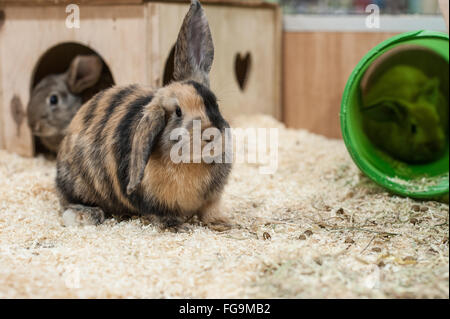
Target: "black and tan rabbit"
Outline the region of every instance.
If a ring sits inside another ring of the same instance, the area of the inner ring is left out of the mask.
[[[202,7],[197,0],[192,0],[190,8],[183,22],[176,44],[174,82],[162,88],[154,89],[137,85],[112,88],[99,93],[83,106],[74,118],[58,153],[56,181],[63,209],[62,218],[65,225],[99,224],[108,216],[148,216],[167,227],[176,227],[195,215],[206,224],[229,227],[227,218],[221,214],[219,206],[221,195],[231,169],[231,163],[207,163],[203,160],[199,163],[176,163],[171,160],[171,150],[176,142],[169,138],[174,129],[182,128],[192,133],[194,121],[200,121],[202,133],[206,128],[214,128],[222,134],[229,126],[220,113],[215,95],[209,90],[209,72],[214,58],[214,47],[207,19]],[[188,147],[192,146],[192,134],[189,135]],[[201,142],[202,147],[208,142],[207,138]]]
[[[93,86],[98,82],[102,72],[103,64],[100,58],[94,55],[78,55],[73,60],[68,70],[62,74],[49,75],[42,79],[32,90],[30,100],[27,107],[28,123],[32,132],[49,151],[56,153],[61,142],[65,135],[66,130],[74,116],[81,106],[83,101],[82,93]]]

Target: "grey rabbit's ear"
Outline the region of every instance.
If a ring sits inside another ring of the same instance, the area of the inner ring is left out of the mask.
[[[383,101],[363,109],[363,115],[372,120],[379,122],[397,122],[399,123],[405,120],[408,114],[407,112],[407,108],[398,102],[394,101]]]
[[[80,93],[86,89],[95,85],[98,81],[102,72],[103,64],[100,58],[94,55],[82,56],[80,55],[75,57],[66,73],[66,81],[69,89],[72,93],[76,94]]]
[[[177,81],[188,80],[188,79],[196,81],[208,87],[209,87],[209,74],[212,64],[214,56],[214,49],[213,42],[208,22],[204,11],[198,0],[192,0],[190,8],[182,24],[175,47],[174,66],[174,79]]]
[[[134,137],[132,143],[131,156],[129,168],[129,182],[127,186],[127,194],[129,195],[134,192],[141,182],[144,175],[144,171],[153,148],[156,142],[156,138],[165,127],[165,112],[163,108],[154,102],[151,102],[145,112],[145,114],[137,125]]]

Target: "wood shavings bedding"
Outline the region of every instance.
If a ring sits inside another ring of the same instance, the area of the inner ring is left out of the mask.
[[[58,215],[59,206],[54,187],[55,163],[42,158],[26,159],[0,150],[0,298],[245,298],[449,298],[448,205],[435,202],[420,202],[388,194],[361,174],[351,160],[341,140],[332,140],[300,130],[291,130],[267,116],[240,117],[231,123],[236,127],[279,127],[279,170],[273,175],[259,175],[257,164],[236,164],[224,194],[224,209],[239,226],[224,232],[217,232],[195,224],[188,225],[189,231],[184,233],[166,232],[137,220],[119,222],[112,219],[97,227],[69,228],[61,227]]]

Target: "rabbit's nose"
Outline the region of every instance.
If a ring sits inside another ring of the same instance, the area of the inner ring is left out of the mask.
[[[426,144],[426,146],[429,150],[433,152],[437,152],[440,151],[441,147],[440,143],[437,141],[431,141]]]

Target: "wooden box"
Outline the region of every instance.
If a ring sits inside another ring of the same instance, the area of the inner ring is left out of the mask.
[[[27,125],[26,110],[31,88],[36,81],[37,69],[42,78],[42,60],[50,65],[49,69],[65,70],[68,66],[68,59],[49,59],[46,55],[55,47],[68,44],[76,44],[94,51],[105,61],[117,85],[136,83],[160,86],[171,76],[170,54],[176,40],[178,32],[189,5],[188,1],[105,0],[78,1],[80,13],[80,28],[66,28],[66,6],[73,2],[66,0],[0,0],[0,147],[24,156],[34,156],[34,140]],[[203,0],[203,4],[209,21],[215,46],[215,58],[211,73],[211,87],[218,97],[224,116],[229,119],[238,114],[262,113],[281,118],[281,50],[281,17],[279,7],[267,3],[251,1],[229,1]]]

